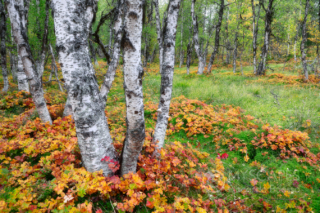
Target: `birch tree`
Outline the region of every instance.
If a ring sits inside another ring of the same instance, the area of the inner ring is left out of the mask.
[[[99,94],[99,89],[89,54],[88,39],[90,33],[92,21],[94,17],[96,8],[96,0],[52,0],[54,16],[54,21],[56,37],[56,46],[59,57],[59,61],[62,71],[68,93],[68,99],[71,105],[73,116],[76,126],[77,136],[83,164],[86,169],[91,172],[103,170],[104,175],[111,175],[112,173],[107,162],[100,160],[107,156],[113,160],[117,160],[114,147],[112,141],[109,130],[106,116],[104,110],[104,105],[101,97]]]
[[[158,110],[156,127],[154,132],[154,136],[153,140],[158,144],[158,149],[163,147],[168,123],[170,103],[171,101],[174,66],[175,56],[174,58],[175,48],[176,32],[177,28],[179,11],[181,0],[170,0],[168,7],[168,15],[164,23],[164,31],[163,38],[164,36],[163,45],[164,48],[163,53],[163,64],[161,72],[161,77],[160,100]]]
[[[35,69],[35,66],[28,41],[27,32],[25,25],[26,22],[24,12],[24,5],[22,0],[5,0],[6,7],[11,21],[12,30],[15,41],[19,48],[19,55],[23,64],[24,69],[30,85],[30,91],[35,105],[40,118],[44,122],[49,122],[51,125],[52,121],[43,95],[43,90],[41,81]]]
[[[45,6],[46,14],[44,26],[44,31],[42,41],[41,51],[38,70],[39,75],[42,80],[43,71],[44,73],[45,59],[46,54],[48,39],[48,32],[49,14],[50,4],[50,0],[46,0],[46,8]]]
[[[198,62],[198,73],[199,75],[203,74],[205,66],[205,60],[206,60],[201,51],[199,41],[199,34],[197,17],[195,13],[195,0],[192,0],[191,5],[191,11],[193,30],[193,42],[195,50],[196,53],[199,61]]]
[[[302,64],[305,80],[306,81],[308,81],[309,77],[308,76],[307,62],[306,55],[305,46],[307,39],[306,25],[309,8],[310,4],[310,0],[306,0],[305,11],[304,20],[303,18],[302,27],[302,39],[300,48],[301,52],[301,58]]]
[[[253,20],[252,22],[253,28],[252,27],[253,35],[253,39],[252,43],[253,49],[253,62],[254,74],[256,74],[256,68],[257,70],[256,62],[257,44],[257,39],[258,35],[259,25],[260,12],[261,4],[258,5],[258,12],[256,16],[256,5],[254,4],[254,0],[251,0],[252,9],[253,17],[252,16]]]
[[[212,65],[214,61],[215,57],[218,52],[219,45],[220,39],[220,32],[223,18],[224,10],[225,7],[224,0],[220,0],[220,5],[218,15],[218,22],[216,26],[215,44],[213,53],[212,54],[210,58],[209,63],[207,68],[207,72],[210,73],[211,73]]]
[[[157,39],[159,47],[159,55],[160,71],[161,73],[163,61],[163,37],[161,29],[160,15],[159,10],[159,4],[158,0],[153,0],[153,2],[155,6],[155,13],[156,23],[157,35]],[[165,18],[165,15],[164,16]]]
[[[112,59],[110,63],[103,83],[100,90],[100,93],[105,105],[107,100],[108,94],[112,85],[118,64],[119,63],[120,47],[122,37],[123,25],[122,27],[123,11],[123,1],[125,0],[120,0],[118,3],[117,13],[115,17],[114,28],[115,39],[114,41]]]
[[[141,61],[141,47],[142,25],[142,16],[143,0],[126,0],[125,4],[124,31],[122,46],[123,46],[123,54],[124,64],[123,68],[124,76],[124,85],[126,104],[126,116],[127,130],[124,145],[121,156],[121,164],[120,171],[121,175],[136,171],[138,157],[142,148],[145,137],[145,132],[144,109],[142,87],[143,68]]]
[[[0,40],[1,38],[0,48],[1,62],[0,60],[1,65],[3,78],[4,86],[2,90],[3,91],[5,92],[8,91],[9,87],[8,73],[7,69],[6,52],[6,30],[7,32],[6,25],[6,15],[4,6],[2,2],[2,0],[0,0]]]
[[[271,31],[271,25],[273,17],[274,11],[273,5],[274,1],[275,0],[269,0],[267,9],[265,9],[264,5],[261,1],[260,3],[266,12],[265,19],[265,25],[264,44],[262,50],[261,56],[261,60],[259,64],[259,66],[257,70],[256,75],[263,75],[265,74],[266,64],[267,55],[269,47],[269,43]]]

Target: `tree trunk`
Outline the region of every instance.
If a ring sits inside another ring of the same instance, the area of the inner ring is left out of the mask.
[[[239,14],[236,14],[236,20],[237,26],[235,34],[234,42],[233,57],[233,72],[235,75],[236,71],[236,62],[238,54],[238,39],[239,27],[240,23],[239,20],[240,20],[239,16],[241,16],[239,7],[241,6],[238,6],[238,10]]]
[[[236,64],[237,56],[238,40],[238,31],[236,31],[235,34],[234,46],[233,55],[233,72],[235,75],[236,71]]]
[[[207,72],[210,73],[211,73],[212,67],[213,61],[214,63],[215,56],[218,52],[220,37],[220,33],[223,17],[224,10],[225,6],[224,4],[224,0],[220,0],[220,4],[219,13],[218,11],[219,17],[218,22],[216,26],[215,44],[213,53],[212,54],[210,58],[210,60],[208,66]]]
[[[40,57],[39,68],[38,67],[39,72],[38,73],[41,80],[42,82],[43,71],[44,73],[45,60],[47,47],[48,39],[48,32],[49,14],[50,4],[50,0],[47,0],[46,3],[46,15],[44,27],[44,31],[43,36],[42,45]]]
[[[259,22],[260,14],[261,4],[259,4],[258,9],[258,13],[256,17],[254,1],[255,0],[251,0],[253,15],[253,44],[252,42],[253,50],[253,62],[254,74],[256,74],[257,70],[257,64],[256,66],[257,61],[256,57],[257,49],[257,40],[259,28]]]
[[[266,11],[265,26],[265,32],[264,45],[262,49],[261,60],[259,64],[259,66],[257,70],[256,75],[264,75],[265,73],[266,65],[266,61],[269,47],[269,43],[271,31],[271,24],[273,17],[274,11],[273,4],[274,0],[269,0],[268,7]]]
[[[229,32],[229,12],[230,10],[228,6],[228,8],[226,22],[225,31],[226,29],[226,43],[225,41],[226,45],[226,64],[229,64],[230,62],[230,53],[229,49],[230,47]]]
[[[186,59],[187,72],[188,76],[190,73],[190,66],[191,62],[192,48],[192,43],[190,40],[187,47],[187,61]]]
[[[154,61],[156,51],[157,47],[157,44],[155,44],[151,55],[150,58],[150,63],[152,64]]]
[[[126,137],[121,157],[121,166],[120,170],[121,176],[130,172],[136,172],[138,157],[142,148],[145,137],[145,130],[144,109],[142,87],[143,68],[141,61],[141,47],[142,25],[142,12],[143,0],[126,0],[125,10],[126,12],[124,20],[124,36],[122,44],[123,45],[124,73],[124,85],[126,101],[126,116],[127,128]]]
[[[50,46],[50,50],[52,56],[52,60],[54,67],[54,72],[56,77],[56,81],[57,81],[59,85],[60,91],[63,91],[63,89],[61,85],[61,83],[59,79],[58,73],[58,69],[56,65],[55,59],[52,47],[51,46],[52,45],[48,45]]]
[[[183,64],[184,60],[184,56],[183,43],[183,32],[184,16],[182,6],[182,4],[180,10],[182,11],[180,12],[181,16],[181,34],[180,49],[180,57],[179,57],[180,59],[179,68],[181,68]]]
[[[122,37],[122,29],[123,3],[124,5],[123,0],[120,0],[118,5],[117,12],[117,17],[114,23],[114,27],[115,37],[113,49],[112,59],[110,63],[103,83],[100,90],[100,94],[102,98],[104,106],[106,105],[108,94],[110,91],[114,78],[119,62],[120,49],[120,45]]]
[[[14,82],[17,82],[17,58],[15,54],[11,52],[9,53],[10,57],[10,66],[11,72],[13,79]]]
[[[174,68],[174,61],[175,45],[176,33],[180,4],[181,0],[170,0],[168,7],[168,16],[165,22],[164,35],[164,58],[163,65],[161,73],[161,79],[160,100],[158,110],[157,122],[155,130],[153,139],[155,143],[159,143],[157,149],[161,149],[163,147],[165,138],[168,121],[170,104],[172,93],[172,88]]]
[[[76,126],[76,130],[83,163],[85,168],[90,172],[98,171],[102,170],[104,175],[109,175],[113,174],[106,161],[100,161],[106,156],[115,161],[116,157],[115,151],[109,131],[106,115],[105,115],[103,102],[99,93],[99,88],[89,54],[88,39],[94,14],[96,11],[96,0],[52,0],[54,15],[54,21],[56,36],[56,46],[63,75],[68,93],[68,98],[72,108],[73,116]]]
[[[112,47],[113,33],[113,29],[114,28],[110,27],[109,34],[109,39],[108,48],[110,57],[112,57]]]
[[[159,11],[159,5],[158,0],[154,0],[153,2],[155,6],[155,11],[156,23],[157,35],[157,39],[159,47],[159,55],[160,71],[159,71],[160,73],[162,69],[163,59],[163,38],[161,30],[160,16]]]
[[[30,47],[28,42],[27,31],[25,27],[26,20],[23,2],[22,0],[10,0],[6,2],[7,10],[9,14],[13,33],[15,41],[19,47],[19,55],[22,61],[26,76],[27,76],[30,84],[30,91],[33,98],[33,101],[35,105],[40,118],[44,122],[48,122],[51,124],[52,122],[43,94],[42,84],[38,75],[35,69],[35,65],[30,51]]]
[[[191,10],[193,29],[193,42],[195,50],[196,53],[199,61],[198,62],[198,74],[201,75],[202,75],[205,67],[205,60],[201,52],[199,42],[199,34],[197,17],[195,14],[195,0],[192,0],[191,6]]]
[[[7,67],[6,54],[6,16],[4,6],[2,3],[2,0],[0,0],[0,41],[1,39],[0,50],[1,60],[0,60],[2,71],[3,76],[4,86],[2,90],[3,92],[7,92],[9,88],[9,84]]]
[[[91,55],[90,53],[91,58],[95,65],[96,66],[98,66],[99,65],[97,60],[96,55],[95,49],[91,40],[89,40],[89,47],[90,51]]]
[[[306,0],[305,12],[305,16],[302,23],[302,39],[300,48],[301,52],[301,56],[303,69],[304,73],[305,81],[308,81],[308,76],[307,61],[306,56],[305,45],[307,40],[306,25],[307,19],[309,8],[309,6],[310,0]]]
[[[27,78],[23,65],[21,58],[21,57],[18,53],[18,59],[17,72],[18,88],[19,91],[23,91],[30,92],[29,87],[28,81]],[[19,47],[17,47],[18,51],[19,53]]]

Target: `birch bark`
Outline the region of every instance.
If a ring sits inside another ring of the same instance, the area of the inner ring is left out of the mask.
[[[21,58],[18,52],[18,58],[17,71],[18,88],[19,91],[25,91],[30,92],[29,87],[29,86],[26,74],[25,73],[23,65]],[[17,47],[17,49],[19,53],[19,47]]]
[[[257,68],[256,64],[257,62],[256,58],[257,48],[257,39],[259,27],[260,10],[261,6],[259,3],[258,9],[258,13],[256,17],[255,9],[254,0],[251,0],[253,15],[253,48],[253,60],[254,74],[256,74]]]
[[[269,0],[268,7],[266,11],[265,26],[264,45],[262,49],[261,60],[259,66],[257,70],[256,75],[264,75],[265,73],[266,65],[266,61],[269,47],[269,43],[271,31],[271,24],[273,17],[274,11],[273,4],[274,0]]]
[[[33,98],[33,101],[35,105],[40,118],[44,122],[48,122],[51,124],[52,122],[43,94],[42,84],[36,71],[34,61],[31,54],[30,47],[28,41],[27,32],[25,26],[26,20],[25,20],[23,0],[5,0],[6,7],[9,14],[13,33],[15,41],[19,47],[19,55],[21,58],[25,72],[28,78],[30,85],[30,91]]]
[[[163,57],[164,59],[161,74],[161,79],[160,100],[158,109],[158,113],[157,122],[155,130],[153,139],[155,143],[158,143],[158,149],[161,149],[163,147],[165,138],[168,121],[170,104],[172,93],[172,88],[174,68],[174,61],[175,45],[178,17],[180,5],[181,0],[170,0],[168,8],[168,16],[165,22],[164,32],[163,37],[164,35],[164,53]]]
[[[110,175],[113,173],[108,166],[107,162],[100,160],[106,156],[116,160],[116,156],[115,151],[110,134],[102,100],[99,94],[99,89],[92,64],[89,55],[88,39],[93,18],[95,13],[97,1],[95,0],[52,0],[56,38],[56,46],[59,57],[60,64],[68,93],[68,99],[71,104],[74,119],[76,126],[79,147],[81,152],[82,160],[85,168],[91,172],[102,170],[104,175]]]
[[[108,94],[111,88],[119,62],[119,58],[121,47],[120,49],[120,45],[122,37],[123,28],[122,24],[123,14],[123,1],[125,0],[120,0],[119,3],[117,11],[116,19],[114,23],[114,27],[115,39],[113,47],[113,50],[112,59],[110,63],[103,83],[100,90],[100,93],[103,100],[104,105],[106,105]]]
[[[205,66],[205,59],[203,55],[201,53],[199,42],[199,37],[198,24],[197,17],[195,14],[195,0],[192,0],[191,5],[191,12],[193,28],[193,42],[196,53],[199,61],[198,64],[198,74],[201,75],[203,74]]]
[[[305,81],[308,81],[308,75],[307,62],[306,55],[305,46],[307,39],[306,25],[308,13],[310,4],[310,0],[306,0],[305,13],[305,15],[302,24],[302,39],[300,48],[301,52],[301,57],[303,69],[304,73]]]
[[[46,15],[44,27],[44,30],[42,44],[42,48],[40,57],[40,61],[39,66],[40,64],[39,71],[39,75],[41,79],[44,71],[45,61],[46,52],[47,48],[48,36],[48,32],[49,14],[50,4],[50,0],[47,0],[46,3]]]
[[[154,0],[153,2],[155,6],[155,11],[156,23],[157,35],[157,39],[159,46],[159,57],[160,69],[160,73],[161,73],[163,61],[163,36],[161,30],[160,16],[159,11],[159,5],[158,0]]]
[[[180,11],[181,15],[181,30],[180,35],[181,33],[180,49],[180,55],[179,60],[180,58],[179,68],[181,68],[183,64],[184,60],[183,42],[183,28],[184,20],[184,16],[182,8],[182,4],[181,6],[181,10],[180,8],[181,12]]]
[[[227,53],[226,58],[226,64],[229,64],[230,62],[230,53],[229,49],[230,47],[229,32],[229,18],[230,10],[228,6],[228,8],[226,20],[226,24],[225,28],[226,32],[226,55]]]
[[[2,0],[0,0],[0,37],[1,41],[0,48],[1,62],[0,60],[1,65],[3,78],[4,86],[2,90],[3,92],[7,92],[9,88],[8,74],[6,56],[6,30],[7,32],[6,25],[6,16],[4,6],[2,3]]]
[[[218,14],[219,14],[218,25],[217,23],[216,28],[215,43],[214,50],[210,58],[209,63],[207,68],[207,72],[210,73],[211,73],[212,67],[213,62],[214,62],[215,57],[218,52],[219,45],[220,39],[220,33],[223,17],[224,10],[225,6],[224,4],[224,0],[220,0],[220,6]]]
[[[124,23],[124,34],[122,39],[124,66],[123,65],[124,73],[124,85],[126,101],[126,116],[127,128],[126,137],[121,156],[121,161],[120,174],[123,175],[132,172],[136,172],[137,162],[145,137],[145,130],[144,109],[142,87],[143,68],[141,61],[141,47],[142,25],[142,16],[143,0],[126,0],[124,7],[125,12]]]

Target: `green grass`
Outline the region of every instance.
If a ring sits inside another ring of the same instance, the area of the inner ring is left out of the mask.
[[[214,69],[212,75],[186,75],[186,68],[175,68],[173,87],[173,97],[184,96],[190,99],[198,99],[213,105],[220,105],[225,104],[239,106],[249,114],[263,122],[281,126],[293,130],[305,130],[303,125],[306,120],[310,119],[312,123],[312,128],[309,134],[313,143],[319,143],[320,115],[320,86],[306,86],[302,87],[290,86],[282,83],[272,84],[265,82],[254,82],[258,77],[229,74],[233,69],[222,68]],[[254,206],[256,211],[264,211],[260,198],[273,205],[273,210],[277,206],[283,208],[293,197],[302,198],[307,201],[312,201],[311,205],[314,212],[320,212],[320,183],[315,179],[320,178],[320,173],[305,163],[299,163],[294,159],[280,160],[278,151],[255,149],[249,143],[256,135],[251,132],[242,132],[233,136],[248,143],[248,153],[250,158],[249,162],[244,162],[244,154],[239,151],[230,151],[226,145],[216,149],[216,144],[212,142],[213,134],[206,139],[202,134],[188,138],[183,130],[167,137],[167,141],[179,141],[184,143],[189,142],[203,151],[208,152],[213,160],[220,153],[228,153],[229,157],[223,161],[228,179],[228,183],[231,187],[229,193],[221,195],[217,191],[217,197],[224,196],[225,200],[246,199],[247,206]],[[152,101],[159,103],[161,75],[148,72],[144,78],[143,85],[145,101]],[[112,106],[125,102],[122,76],[117,76],[109,95],[107,105]],[[269,182],[271,186],[270,193],[265,195],[252,193],[251,179],[258,179],[257,189],[263,189],[263,184]],[[145,115],[147,128],[154,128],[155,123],[152,119],[152,113],[146,110]],[[297,73],[287,72],[282,72],[283,64],[272,64],[271,67],[278,73],[282,73],[286,75],[297,75]],[[96,206],[104,210],[112,210],[112,204],[96,202]],[[57,84],[46,85],[46,91],[53,91],[58,89]],[[265,172],[254,166],[249,164],[256,161],[265,167]],[[283,196],[279,197],[286,190],[295,194],[289,198]],[[243,68],[245,74],[252,73],[252,67],[247,66]],[[144,207],[136,208],[136,212],[147,212]],[[300,183],[298,187],[292,186],[295,179]],[[12,114],[19,114],[18,109],[12,109]],[[311,184],[313,188],[309,189],[302,184]],[[250,192],[250,196],[242,194],[243,190]],[[98,80],[101,85],[103,79],[101,74]],[[190,71],[196,71],[197,67],[193,66]],[[295,209],[287,209],[288,212],[295,212]],[[225,130],[229,127],[220,127]],[[320,151],[314,148],[315,153]],[[266,151],[269,155],[263,155]],[[288,62],[287,66],[291,66]]]
[[[320,87],[299,87],[284,85],[279,85],[263,83],[247,82],[249,80],[257,79],[257,77],[250,77],[238,75],[223,75],[223,73],[232,71],[229,69],[223,69],[213,70],[213,74],[208,76],[195,76],[188,78],[186,74],[185,68],[175,68],[175,72],[173,86],[173,97],[177,97],[183,95],[188,98],[202,100],[213,105],[219,105],[224,104],[238,106],[247,111],[245,112],[272,125],[276,124],[280,126],[294,130],[302,130],[302,125],[306,120],[310,119],[315,130],[310,135],[312,139],[320,142],[316,137],[319,136],[320,118],[320,102],[318,101],[320,97]],[[144,82],[144,93],[150,94],[154,101],[158,101],[161,75],[150,75],[145,77]],[[278,67],[282,68],[283,64],[277,64],[272,66],[274,69]],[[245,73],[251,72],[251,67],[245,67]],[[197,67],[191,67],[191,70],[197,70]],[[277,100],[273,94],[279,96]]]

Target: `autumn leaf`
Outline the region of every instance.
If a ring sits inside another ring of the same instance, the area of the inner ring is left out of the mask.
[[[268,181],[267,183],[263,185],[265,190],[269,190],[271,186],[270,185]]]
[[[290,196],[290,192],[286,190],[283,194],[287,197],[289,197]]]
[[[254,179],[253,178],[250,182],[252,186],[255,186],[258,182],[258,180]]]
[[[179,158],[174,158],[172,161],[173,165],[176,166],[181,163],[181,160],[177,159]]]

